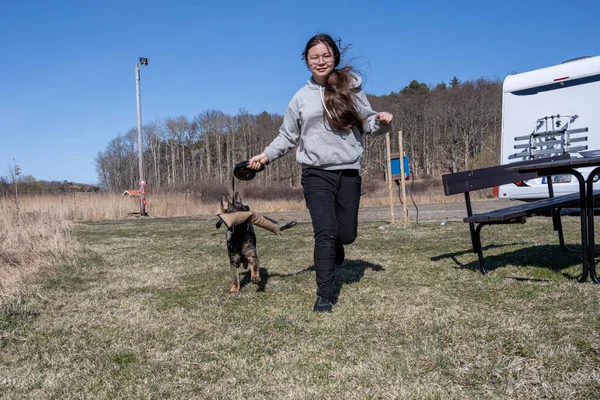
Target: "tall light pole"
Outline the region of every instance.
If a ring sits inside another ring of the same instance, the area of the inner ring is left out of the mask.
[[[141,67],[148,66],[148,58],[140,57],[138,63],[135,64],[136,83],[137,111],[138,133],[138,146],[139,168],[139,188],[140,210],[140,216],[145,216],[147,215],[145,211],[146,201],[145,190],[146,182],[144,178],[143,161],[142,134],[141,109],[140,80],[140,71]]]

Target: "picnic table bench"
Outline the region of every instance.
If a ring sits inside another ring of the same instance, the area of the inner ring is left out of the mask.
[[[580,194],[576,193],[555,197],[553,192],[552,179],[547,178],[549,193],[548,198],[523,203],[483,213],[473,213],[470,196],[470,192],[490,188],[501,185],[532,179],[540,177],[537,172],[515,172],[514,167],[540,163],[540,160],[531,160],[502,165],[442,175],[445,196],[464,193],[467,215],[462,221],[469,224],[473,250],[478,256],[479,268],[482,274],[488,274],[485,267],[481,239],[481,230],[484,226],[498,224],[525,223],[527,218],[532,216],[551,213],[554,231],[558,232],[560,246],[565,247],[560,210],[564,208],[576,206],[580,203]],[[542,159],[547,162],[569,159],[570,154],[566,154]],[[511,171],[506,170],[510,167]]]

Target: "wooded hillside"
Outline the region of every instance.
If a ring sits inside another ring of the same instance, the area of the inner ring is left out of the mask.
[[[373,109],[380,111],[388,111],[394,114],[393,152],[398,150],[396,131],[402,130],[404,137],[404,148],[410,159],[412,172],[416,178],[436,177],[443,173],[496,164],[499,160],[501,121],[501,81],[482,78],[474,81],[460,82],[455,76],[448,84],[442,83],[432,87],[414,80],[400,91],[384,96],[369,96]],[[232,116],[217,110],[201,111],[192,118],[181,116],[170,117],[143,125],[144,176],[150,187],[189,187],[208,182],[225,184],[231,181],[233,165],[263,151],[277,134],[282,121],[282,116],[265,112],[255,115],[242,110]],[[138,177],[137,127],[111,140],[106,149],[98,154],[95,161],[99,184],[109,190],[120,191],[137,186]],[[300,186],[300,171],[293,150],[256,177],[269,185]],[[386,180],[386,155],[385,136],[374,137],[366,136],[364,164],[362,174],[367,179]]]

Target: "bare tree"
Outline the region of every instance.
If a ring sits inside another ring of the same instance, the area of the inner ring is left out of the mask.
[[[21,166],[17,165],[15,160],[13,157],[13,163],[11,166],[9,163],[7,171],[9,179],[12,184],[14,192],[14,196],[10,198],[12,198],[13,204],[15,207],[15,209],[18,216],[20,212],[19,201],[18,183],[20,179],[21,173]]]

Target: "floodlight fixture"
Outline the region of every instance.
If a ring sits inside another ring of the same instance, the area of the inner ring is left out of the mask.
[[[147,66],[148,64],[148,58],[142,57],[140,58],[139,59],[140,65],[143,66]]]

